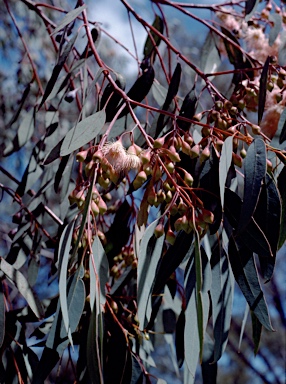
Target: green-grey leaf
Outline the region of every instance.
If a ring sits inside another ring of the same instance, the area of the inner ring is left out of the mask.
[[[63,141],[60,154],[63,156],[67,155],[78,149],[84,145],[88,143],[95,138],[102,128],[105,122],[105,111],[101,110],[79,122],[77,125],[68,132]]]
[[[266,98],[267,87],[268,77],[268,72],[270,60],[270,56],[268,56],[263,67],[260,80],[259,96],[258,109],[258,123],[259,125],[261,121],[263,116]]]
[[[269,35],[269,44],[271,47],[274,43],[278,35],[281,30],[282,26],[282,17],[281,13],[273,13],[269,14],[269,21],[273,22],[274,24],[274,25],[271,29]]]
[[[42,318],[44,315],[44,311],[41,303],[38,297],[33,291],[29,285],[28,282],[22,273],[14,268],[2,258],[1,259],[0,268],[9,279],[17,288],[19,292],[24,297],[32,311],[33,311],[37,318]]]
[[[138,317],[141,330],[146,326],[146,320],[148,321],[150,317],[151,313],[151,301],[150,303],[151,290],[153,286],[156,270],[157,265],[160,258],[164,241],[164,236],[162,236],[157,240],[154,235],[154,231],[159,219],[157,219],[149,225],[144,234],[141,241],[140,246],[138,260],[138,267],[137,272],[138,276],[137,281],[138,291],[137,289],[138,307]]]
[[[246,0],[245,5],[245,20],[246,22],[250,20],[250,19],[254,13],[256,9],[258,4],[259,4],[259,0]]]
[[[286,109],[284,109],[280,117],[278,125],[277,132],[279,135],[279,144],[282,144],[286,139]]]
[[[163,86],[159,83],[154,81],[152,87],[152,93],[155,100],[158,104],[160,106],[162,106],[163,105],[167,95],[168,91],[168,89]]]
[[[87,6],[85,5],[79,7],[74,9],[65,15],[65,16],[60,23],[55,29],[52,33],[51,35],[53,35],[57,33],[61,30],[67,25],[77,18]]]
[[[68,262],[70,254],[70,249],[73,231],[74,221],[70,222],[64,230],[60,239],[59,248],[60,275],[59,278],[59,296],[62,314],[63,320],[64,325],[70,341],[72,346],[73,344],[70,327],[70,323],[68,310],[67,295],[67,270]]]
[[[104,305],[106,301],[105,286],[109,279],[109,265],[108,260],[101,242],[96,234],[92,247],[92,252],[90,255],[89,263],[90,277],[90,300],[91,310],[93,310],[95,301],[98,301],[100,305]],[[100,286],[100,293],[96,295]]]
[[[213,312],[214,344],[214,362],[218,361],[222,355],[227,344],[228,334],[230,327],[231,318],[234,287],[234,278],[229,263],[228,259],[220,243],[220,239],[212,249],[212,256],[211,260],[212,268],[212,277],[211,296]]]
[[[1,281],[0,288],[0,347],[2,346],[5,334],[5,305],[3,289],[2,283]]]
[[[4,151],[4,155],[6,156],[10,154],[14,151],[17,151],[23,146],[27,143],[32,136],[34,131],[34,110],[32,109],[25,115],[20,125],[16,135],[12,142],[8,145],[7,146]]]
[[[224,199],[225,185],[227,178],[228,172],[232,161],[233,143],[233,136],[229,136],[224,142],[219,163],[219,182],[220,190],[221,204],[223,208],[224,206]]]
[[[257,137],[251,144],[248,149],[246,158],[244,161],[245,178],[244,183],[244,194],[240,217],[238,225],[238,231],[243,230],[249,222],[252,216],[256,206],[260,192],[261,188],[261,184],[264,177],[266,173],[266,149],[265,144],[263,140]]]

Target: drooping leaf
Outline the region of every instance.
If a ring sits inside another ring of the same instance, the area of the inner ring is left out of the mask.
[[[152,86],[152,94],[155,100],[160,107],[163,105],[167,95],[168,89],[161,85],[159,82],[155,81]]]
[[[72,238],[74,222],[72,220],[66,227],[63,232],[60,239],[59,248],[59,260],[60,266],[59,271],[60,269],[59,284],[59,296],[62,314],[63,320],[64,325],[70,341],[70,342],[73,347],[73,343],[70,329],[67,299],[67,270],[68,262],[70,254],[70,250]]]
[[[249,222],[243,230],[237,233],[241,242],[243,242],[247,248],[253,252],[258,253],[261,257],[266,258],[272,258],[273,256],[270,244],[266,236],[262,230],[252,217]],[[238,227],[242,204],[241,200],[236,194],[236,193],[226,188],[225,195],[225,214],[230,224],[236,231]],[[234,235],[237,236],[237,234]]]
[[[116,108],[118,105],[121,99],[121,95],[120,95],[116,92],[114,90],[113,86],[109,83],[106,87],[101,98],[100,105],[100,109],[103,109],[105,106],[106,118],[106,122],[111,122],[114,117],[116,113]],[[126,83],[125,79],[121,74],[117,73],[116,74],[116,78],[115,82],[120,89],[125,90],[125,87]]]
[[[216,362],[220,359],[226,347],[228,339],[228,334],[230,327],[232,310],[232,306],[234,290],[234,279],[230,267],[228,259],[219,239],[213,246],[211,256],[212,278],[211,292],[210,290],[212,305],[213,326],[214,338],[214,350],[213,361]]]
[[[244,183],[244,192],[243,203],[241,209],[240,219],[238,225],[238,231],[244,229],[249,222],[252,216],[256,206],[261,189],[261,185],[262,181],[265,176],[266,172],[266,151],[265,144],[263,140],[257,137],[251,144],[248,149],[246,158],[244,161],[244,176],[245,174]]]
[[[286,240],[286,167],[284,166],[278,177],[278,188],[280,193],[282,205],[281,219],[280,228],[279,238],[278,247],[279,250],[282,247]]]
[[[203,202],[206,209],[211,211],[214,215],[214,221],[209,227],[210,234],[216,233],[218,229],[221,224],[222,214],[222,208],[220,198],[219,173],[219,159],[215,150],[211,145],[210,152],[210,157],[205,163],[200,175],[199,186],[202,189],[196,193]],[[212,191],[212,194],[204,192],[206,191]]]
[[[17,121],[22,109],[25,102],[29,94],[31,88],[31,84],[29,82],[25,88],[20,101],[19,104],[19,105],[11,119],[6,127],[7,130],[9,130],[13,124]]]
[[[270,21],[275,24],[274,25],[271,29],[269,33],[269,44],[271,47],[274,43],[280,32],[282,28],[282,17],[281,13],[270,13],[269,16],[269,21]]]
[[[136,356],[135,356],[133,352],[131,356],[132,358],[132,374],[130,384],[142,384],[143,382],[143,373],[142,368]]]
[[[226,40],[224,40],[224,42],[227,52],[230,63],[234,65],[237,70],[239,68],[238,67],[243,65],[244,61],[243,59],[243,55],[240,49],[239,49],[230,43]],[[235,36],[229,31],[225,28],[221,27],[223,34],[239,46],[239,42]]]
[[[151,56],[152,53],[155,49],[154,44],[155,43],[156,46],[158,47],[161,41],[161,37],[157,35],[154,31],[151,30],[147,37],[144,47],[143,53],[144,55],[144,59]],[[164,26],[163,19],[158,15],[156,15],[152,25],[156,30],[162,34],[164,30]],[[154,41],[154,42],[151,40],[150,34],[152,37]]]
[[[264,295],[261,289],[257,272],[252,251],[251,251],[242,244],[238,244],[237,239],[235,240],[233,236],[231,236],[229,242],[228,253],[232,269],[235,279],[239,286],[251,310],[253,311],[257,318],[266,329],[273,331]]]
[[[175,69],[169,85],[167,95],[161,110],[163,110],[167,111],[173,99],[177,94],[179,87],[181,77],[181,73],[182,71],[180,63],[177,63],[177,65]],[[165,116],[164,114],[160,114],[158,119],[157,124],[155,135],[155,138],[157,138],[161,132],[164,127],[165,123],[164,120]]]
[[[282,66],[285,66],[286,64],[286,35],[285,30],[282,30],[280,34],[280,41],[278,55],[278,64]]]
[[[92,28],[90,32],[92,37],[93,42],[96,48],[98,45],[100,40],[101,34],[101,30],[98,26],[94,26],[94,28]],[[80,57],[80,61],[81,59],[85,59],[91,56],[92,55],[92,51],[89,46],[89,44],[88,42],[83,52]]]
[[[217,362],[213,363],[214,359],[214,343],[213,341],[207,332],[205,334],[205,338],[203,352],[203,357],[201,369],[202,370],[203,384],[216,384],[217,382]]]
[[[61,71],[65,63],[67,58],[73,47],[77,38],[77,32],[73,37],[67,44],[63,52],[58,59],[58,60],[52,72],[51,78],[49,80],[46,86],[46,88],[43,96],[40,102],[38,109],[42,108],[41,107],[47,99],[50,94],[51,93]]]
[[[103,369],[101,360],[102,356],[99,347],[99,340],[103,336],[98,334],[98,327],[100,314],[97,315],[93,310],[90,319],[87,338],[87,349],[86,353],[87,359],[87,368],[89,375],[91,384],[104,384],[103,377]]]
[[[192,119],[195,113],[197,105],[197,99],[195,91],[195,85],[194,85],[191,91],[186,95],[184,99],[181,107],[179,116],[181,116],[185,118]],[[182,129],[184,131],[188,131],[190,127],[191,124],[185,121],[178,119],[177,121],[178,127]]]
[[[230,136],[224,141],[219,162],[219,182],[220,192],[221,204],[223,208],[224,206],[224,198],[225,186],[229,169],[230,166],[232,161],[233,145],[233,136]]]
[[[286,139],[286,109],[284,109],[280,117],[278,125],[277,132],[280,133],[279,138],[279,144],[282,144]]]
[[[106,301],[105,286],[109,279],[109,267],[108,260],[103,247],[100,240],[96,234],[93,242],[92,249],[92,254],[90,254],[90,267],[89,265],[90,273],[90,299],[91,309],[92,311],[94,306],[95,300],[99,301],[100,305],[104,305]],[[98,293],[98,297],[96,300],[96,290]]]
[[[105,122],[105,112],[106,111],[102,110],[86,118],[80,122],[73,128],[69,131],[65,137],[61,147],[61,151],[60,152],[61,156],[65,156],[71,153],[82,146],[86,144],[95,138],[102,128]]]
[[[162,316],[164,331],[166,333],[171,333],[171,334],[175,331],[176,327],[176,316],[174,311],[170,308],[163,310]]]
[[[5,321],[6,315],[5,306],[5,302],[2,283],[1,281],[0,288],[0,349],[2,346],[5,335]]]
[[[152,295],[158,295],[164,287],[167,280],[180,264],[184,258],[188,255],[190,256],[189,251],[190,251],[193,239],[193,233],[187,234],[185,232],[181,231],[177,236],[175,243],[169,247],[163,258],[160,259],[160,263],[156,272],[155,280]]]
[[[218,49],[217,48],[213,34],[210,30],[206,38],[203,46],[201,50],[200,59],[200,69],[205,73],[211,73],[216,72],[218,67],[221,62],[220,54]]]
[[[246,0],[245,5],[245,21],[248,21],[252,16],[255,11],[257,6],[259,2],[259,0]]]
[[[155,229],[159,220],[157,218],[153,223],[148,226],[141,240],[138,259],[137,278],[137,294],[138,316],[141,329],[145,329],[151,315],[151,292],[153,285],[158,262],[161,256],[164,239],[164,235],[157,239],[154,234]]]
[[[88,6],[84,5],[74,9],[66,14],[60,23],[54,30],[51,35],[53,35],[57,33],[63,29],[66,26],[76,19],[84,9]]]
[[[186,298],[186,305],[185,318],[186,320],[184,332],[185,360],[187,367],[194,380],[198,360],[202,360],[204,336],[207,324],[209,311],[209,293],[211,286],[211,274],[210,265],[206,254],[203,249],[198,252],[198,245],[197,245],[193,255],[190,259],[186,269],[184,281]],[[201,256],[201,262],[194,260],[200,256]],[[201,286],[201,290],[197,289]]]
[[[268,56],[264,64],[260,79],[259,97],[258,104],[258,125],[259,125],[261,121],[263,116],[266,98],[267,87],[268,79],[268,72],[270,60],[270,56]]]
[[[280,196],[274,180],[266,173],[265,182],[262,187],[257,206],[255,211],[254,218],[257,223],[265,235],[270,246],[272,254],[265,257],[260,257],[260,254],[258,253],[262,275],[267,281],[271,278],[273,273],[278,245],[281,216],[281,207]]]
[[[137,102],[141,102],[148,94],[152,86],[154,79],[155,75],[154,70],[152,66],[148,66],[143,72],[141,76],[138,78],[130,89],[127,94],[128,98],[129,98]],[[118,118],[120,118],[125,115],[129,113],[129,108],[126,106],[120,114]],[[117,112],[120,109],[125,102],[121,102],[117,108]],[[137,106],[131,103],[131,107],[134,108]]]
[[[20,124],[19,128],[16,135],[11,143],[5,148],[4,152],[4,156],[8,156],[9,155],[13,152],[17,151],[29,141],[33,134],[34,130],[34,111],[32,108],[25,116]]]
[[[252,336],[254,344],[254,353],[255,355],[258,353],[261,336],[262,330],[262,326],[260,322],[257,318],[253,311],[252,313],[251,311],[252,327]]]
[[[24,297],[32,311],[33,311],[37,318],[42,318],[44,315],[44,311],[41,303],[39,299],[36,294],[32,290],[23,274],[8,263],[7,263],[5,259],[1,258],[0,267],[1,270],[6,276],[17,288],[20,294]]]
[[[185,311],[182,309],[177,321],[175,338],[176,352],[177,360],[179,368],[181,368],[183,364],[185,356],[184,339],[185,318]]]

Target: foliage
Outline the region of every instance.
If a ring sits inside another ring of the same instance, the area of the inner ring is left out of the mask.
[[[125,76],[112,68],[99,47],[105,28],[88,18],[89,7],[80,0],[69,11],[49,2],[38,4],[30,0],[13,1],[5,0],[4,5],[24,50],[21,64],[23,93],[11,116],[4,115],[6,129],[1,148],[3,161],[27,150],[29,158],[20,182],[1,165],[1,172],[7,177],[7,183],[1,183],[3,206],[10,195],[18,208],[12,219],[15,226],[9,233],[11,242],[0,263],[2,281],[0,293],[1,317],[1,382],[43,383],[59,362],[71,364],[74,383],[151,383],[153,379],[148,370],[153,363],[152,342],[156,321],[162,315],[164,332],[175,335],[177,367],[185,366],[185,383],[193,383],[198,361],[201,365],[204,383],[215,382],[217,363],[227,347],[231,316],[235,280],[248,304],[252,320],[254,351],[258,354],[262,328],[274,331],[261,282],[268,283],[273,277],[277,251],[285,243],[285,176],[286,151],[282,149],[285,138],[285,12],[270,2],[259,6],[257,1],[238,2],[234,5],[190,5],[163,0],[151,2],[155,20],[151,25],[125,1],[121,0],[131,23],[139,22],[145,29],[146,39],[142,54],[130,55],[138,66],[138,75],[127,92]],[[169,7],[202,24],[208,31],[199,61],[187,56],[172,41],[165,12]],[[23,13],[28,10],[37,24],[44,48],[40,61],[33,59],[25,31],[15,14],[20,8]],[[192,8],[210,9],[213,20],[207,21],[188,10]],[[58,281],[58,293],[44,288],[43,273],[52,281]],[[81,31],[85,32],[86,46],[83,50],[78,43]],[[43,349],[41,356],[34,353],[35,346]],[[70,357],[73,349],[77,358]]]

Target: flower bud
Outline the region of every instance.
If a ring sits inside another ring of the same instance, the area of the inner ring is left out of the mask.
[[[199,156],[200,152],[200,148],[199,144],[197,144],[193,146],[190,150],[190,156],[191,158],[195,158]]]
[[[88,154],[89,150],[83,150],[85,151],[81,151],[76,154],[76,161],[79,162],[83,162],[85,161]]]
[[[193,178],[191,174],[187,172],[185,172],[184,179],[185,183],[190,187],[192,187],[194,179]]]
[[[209,159],[210,155],[210,151],[208,146],[206,146],[201,153],[200,157],[200,161],[203,163],[204,162],[208,159]]]
[[[156,138],[158,139],[154,140],[153,147],[154,149],[158,149],[162,147],[164,145],[165,139],[164,137],[160,138]]]
[[[154,234],[156,238],[158,238],[164,235],[164,228],[163,223],[162,225],[161,223],[157,225],[154,231]]]
[[[169,244],[174,245],[176,239],[176,235],[174,233],[171,229],[169,229],[166,234],[166,240]]]

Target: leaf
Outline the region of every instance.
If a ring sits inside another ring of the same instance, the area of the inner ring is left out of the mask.
[[[87,368],[91,382],[93,384],[104,384],[102,373],[101,358],[98,345],[98,319],[98,315],[93,311],[90,319],[88,331],[87,342]]]
[[[256,206],[259,196],[261,189],[261,184],[264,177],[266,173],[266,151],[265,144],[263,140],[259,138],[253,140],[247,151],[247,155],[244,161],[245,180],[244,181],[244,195],[238,227],[238,231],[242,231],[246,226],[249,222],[252,216]]]
[[[268,56],[264,64],[260,79],[259,97],[258,104],[258,125],[259,125],[261,121],[263,116],[266,98],[267,87],[268,79],[268,72],[270,60],[270,56]]]
[[[271,257],[272,259],[273,256],[270,245],[267,238],[261,229],[252,217],[249,222],[245,228],[235,236],[240,238],[240,241],[244,243],[250,251],[257,253],[265,258]],[[239,218],[241,215],[241,211],[242,203],[239,197],[232,191],[226,188],[225,195],[225,213],[228,220],[231,226],[236,230],[238,226],[239,222]]]
[[[190,259],[187,268],[186,268],[184,281],[186,298],[186,305],[185,318],[186,320],[184,333],[185,361],[189,371],[194,379],[197,364],[199,359],[202,359],[204,336],[207,324],[209,311],[209,292],[211,285],[211,272],[209,262],[206,254],[202,248],[201,253],[201,262],[194,260],[199,257],[200,253],[198,249],[198,241],[197,239],[193,256]],[[201,286],[201,290],[197,289]]]
[[[244,246],[240,244],[231,236],[229,242],[228,254],[234,275],[235,279],[247,301],[250,308],[264,327],[269,330],[274,331],[271,324],[267,306],[265,300],[264,295],[261,289],[253,256],[253,253]]]
[[[77,38],[78,34],[76,33],[72,39],[67,43],[63,53],[60,56],[52,72],[51,78],[49,80],[46,86],[46,88],[43,96],[39,104],[38,110],[39,109],[40,109],[52,91],[60,73],[65,63],[67,58],[73,47]]]
[[[105,112],[106,111],[102,110],[86,118],[80,122],[73,128],[69,131],[65,137],[61,147],[61,153],[60,151],[61,156],[67,155],[78,149],[84,145],[88,143],[95,138],[102,128],[105,122]]]
[[[159,106],[161,106],[163,105],[167,95],[168,91],[168,89],[161,85],[159,82],[155,81],[152,86],[152,93],[155,100]]]
[[[40,301],[36,295],[32,290],[23,274],[19,271],[14,268],[1,257],[0,268],[6,276],[17,288],[19,292],[24,297],[32,311],[33,311],[37,318],[44,318],[44,311],[42,305]]]
[[[65,15],[65,16],[60,23],[54,30],[51,35],[51,36],[58,33],[60,31],[66,26],[76,19],[82,12],[88,6],[84,5],[74,9]]]
[[[286,34],[285,30],[282,30],[280,34],[280,41],[278,53],[278,64],[282,66],[285,66],[286,64]]]
[[[213,363],[214,357],[214,343],[212,339],[206,331],[205,335],[203,359],[201,369],[202,370],[203,384],[216,384],[217,382],[217,363]]]
[[[226,180],[227,180],[228,171],[232,161],[233,145],[233,136],[228,136],[230,137],[227,137],[223,144],[221,155],[219,162],[219,182],[220,192],[221,204],[223,208],[224,206],[224,197]]]
[[[282,144],[286,139],[286,109],[284,109],[280,117],[278,125],[277,132],[280,132],[279,139],[279,144]]]
[[[26,87],[25,88],[20,101],[19,100],[19,105],[14,114],[9,122],[6,127],[7,132],[11,127],[17,120],[20,114],[24,104],[29,94],[31,87],[31,83],[28,83]]]
[[[206,38],[200,54],[200,69],[205,73],[211,73],[216,72],[218,67],[221,62],[220,54],[215,43],[215,40],[211,31],[210,30]]]
[[[93,243],[92,248],[92,252],[90,255],[89,263],[90,277],[90,300],[91,310],[93,310],[94,302],[99,300],[100,305],[104,305],[106,301],[105,286],[109,279],[109,265],[108,260],[103,247],[100,240],[96,234]],[[99,294],[95,295],[97,291]]]
[[[271,47],[274,43],[280,32],[282,28],[282,17],[281,13],[270,13],[269,16],[268,20],[274,23],[274,24],[269,33],[269,44]]]
[[[184,118],[192,119],[195,113],[195,112],[197,105],[197,99],[195,91],[195,85],[194,85],[191,91],[186,95],[184,99],[181,107],[179,116],[186,117]],[[188,131],[190,127],[191,124],[185,121],[178,119],[177,121],[177,125],[184,131]]]
[[[259,2],[259,0],[246,0],[245,5],[245,20],[246,22],[249,21],[256,9]]]
[[[1,349],[4,340],[5,334],[5,319],[6,315],[5,306],[5,299],[3,291],[3,286],[1,281],[0,288],[0,347]]]
[[[64,138],[57,143],[55,147],[53,147],[49,153],[46,156],[43,162],[43,165],[47,165],[51,163],[55,160],[60,158],[60,151]]]
[[[152,292],[152,295],[158,295],[164,287],[167,280],[180,264],[184,258],[191,256],[190,250],[192,250],[193,233],[188,234],[182,231],[177,235],[174,245],[170,246],[165,254],[163,258],[161,258],[156,273],[155,280]]]
[[[171,334],[175,331],[176,327],[176,315],[174,311],[170,308],[166,309],[164,309],[162,313],[162,318],[164,330],[165,333],[169,333]]]
[[[251,311],[252,327],[252,336],[254,344],[254,354],[257,355],[259,348],[260,341],[261,337],[262,330],[262,326],[260,322],[257,318],[253,311],[252,313]]]
[[[278,188],[280,193],[282,205],[281,220],[279,237],[278,248],[279,249],[282,247],[286,240],[286,166],[284,166],[278,177]]]
[[[210,294],[211,294],[212,310],[213,323],[214,343],[214,352],[213,361],[216,362],[220,359],[226,347],[228,339],[228,335],[230,327],[231,319],[234,290],[234,278],[230,268],[229,262],[224,250],[221,245],[219,239],[212,248],[211,258],[212,276],[212,282]]]
[[[138,258],[137,276],[137,294],[138,316],[140,327],[140,329],[145,329],[146,325],[150,318],[151,312],[151,290],[153,286],[157,265],[161,256],[162,249],[164,242],[164,235],[157,239],[154,237],[154,231],[159,220],[157,219],[148,226],[141,240]]]
[[[148,34],[143,50],[144,58],[149,57],[154,50],[155,49],[154,44],[151,39],[150,36],[151,35],[157,47],[158,47],[161,41],[161,37],[151,30],[150,35]],[[164,30],[164,26],[163,19],[158,15],[156,15],[154,20],[152,26],[162,34]]]
[[[184,362],[185,355],[184,340],[185,319],[185,311],[182,309],[177,321],[176,328],[175,340],[176,350],[176,354],[179,368],[181,368]]]
[[[143,373],[142,368],[136,356],[135,356],[133,352],[131,355],[132,359],[132,374],[130,384],[142,384],[143,382]]]
[[[62,314],[63,322],[71,344],[73,347],[73,344],[70,327],[69,320],[68,308],[67,299],[67,286],[66,288],[67,280],[67,269],[69,257],[73,231],[74,221],[71,221],[65,228],[61,236],[59,244],[59,269],[60,273],[59,278],[59,297]]]
[[[244,63],[242,51],[224,39],[224,42],[228,56],[230,63],[234,65],[236,69],[238,69],[242,67]],[[235,36],[229,31],[225,28],[221,27],[223,34],[239,46],[240,46],[239,42]]]
[[[180,63],[177,63],[177,65],[175,69],[169,85],[168,90],[166,97],[166,98],[162,107],[162,110],[167,111],[173,99],[177,94],[179,87],[181,77],[181,73],[182,71]],[[165,115],[164,114],[160,114],[157,123],[156,131],[155,134],[155,138],[157,138],[161,132],[166,122],[164,122]]]
[[[32,109],[25,115],[20,125],[16,135],[13,140],[12,143],[5,148],[4,152],[4,156],[8,156],[9,155],[13,152],[17,151],[22,147],[29,141],[33,134],[34,130],[34,110]]]
[[[264,182],[254,216],[255,220],[263,232],[270,246],[272,254],[261,258],[258,252],[259,257],[262,276],[268,280],[271,278],[273,273],[278,245],[281,216],[281,205],[280,196],[274,181],[267,173]]]

